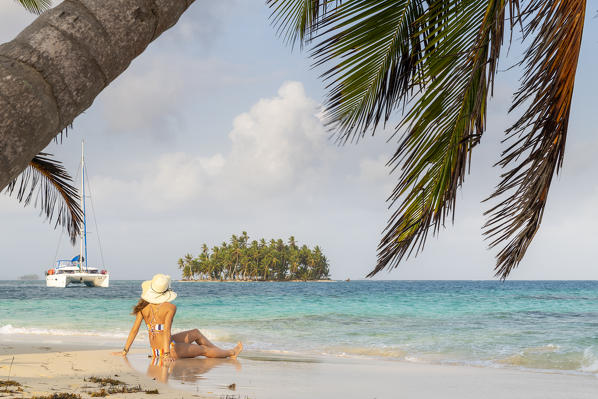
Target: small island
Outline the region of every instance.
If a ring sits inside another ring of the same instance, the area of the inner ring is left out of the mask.
[[[272,239],[268,241],[264,239],[250,241],[249,237],[245,231],[239,236],[233,235],[229,241],[209,249],[207,245],[203,243],[201,252],[197,257],[187,254],[178,260],[178,266],[182,273],[182,280],[187,281],[302,281],[329,280],[329,264],[320,247],[316,245],[312,250],[305,245],[299,246],[294,237],[290,237],[286,243],[281,239]]]
[[[23,280],[27,281],[38,280],[40,279],[38,275],[34,274],[28,274],[19,277],[19,280]]]

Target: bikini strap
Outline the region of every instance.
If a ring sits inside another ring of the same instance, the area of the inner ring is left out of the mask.
[[[157,323],[155,309],[154,311],[153,304],[149,304],[150,308],[151,318],[151,320],[148,327],[149,330],[152,335],[156,333],[158,331],[154,328],[159,325],[160,325],[161,327],[162,323]],[[160,307],[161,303],[157,306]]]

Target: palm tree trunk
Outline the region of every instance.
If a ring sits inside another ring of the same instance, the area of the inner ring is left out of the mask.
[[[0,45],[0,190],[18,175],[35,155],[46,147],[53,138],[73,122],[74,118],[87,109],[102,90],[128,67],[132,60],[144,51],[149,44],[163,32],[174,25],[182,14],[194,0],[66,0],[58,6],[44,13],[10,42]]]

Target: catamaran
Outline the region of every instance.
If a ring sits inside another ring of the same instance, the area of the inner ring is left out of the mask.
[[[109,287],[109,274],[107,270],[100,270],[97,268],[88,266],[87,257],[87,240],[85,196],[85,175],[84,144],[82,141],[81,170],[81,185],[82,189],[81,202],[81,207],[83,211],[83,227],[80,238],[80,250],[79,254],[71,259],[58,259],[54,268],[47,270],[46,275],[46,285],[49,287],[66,287],[71,284],[83,284],[87,286],[105,287]]]

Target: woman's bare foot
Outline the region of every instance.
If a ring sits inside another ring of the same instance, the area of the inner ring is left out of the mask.
[[[241,341],[239,341],[236,346],[232,349],[233,353],[230,357],[232,359],[236,359],[238,355],[243,349],[243,345]]]

